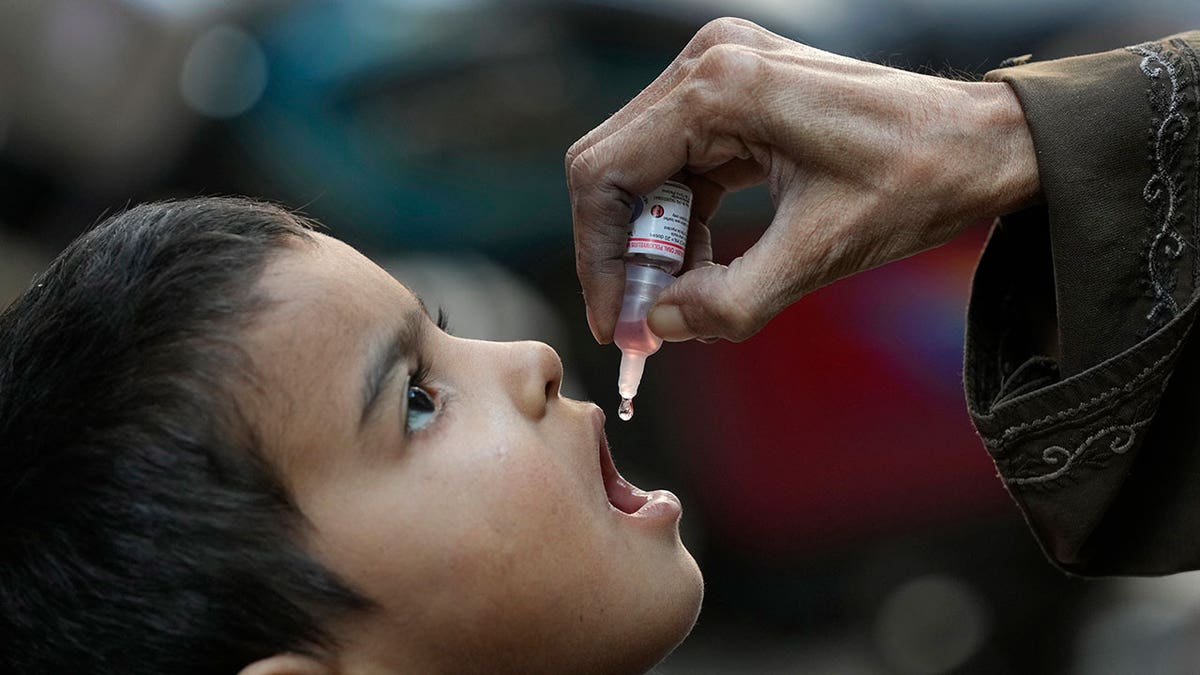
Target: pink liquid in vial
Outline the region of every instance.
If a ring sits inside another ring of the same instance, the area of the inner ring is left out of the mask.
[[[621,350],[645,354],[654,354],[661,345],[661,338],[651,332],[645,320],[635,320],[633,321],[618,321],[614,334],[614,341]]]

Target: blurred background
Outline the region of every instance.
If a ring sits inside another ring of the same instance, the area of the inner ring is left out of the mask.
[[[276,200],[318,217],[338,236],[357,245],[449,315],[453,332],[468,337],[545,340],[563,354],[571,393],[615,410],[618,350],[591,341],[574,272],[571,225],[561,161],[567,147],[648,84],[707,19],[733,13],[816,47],[903,68],[977,78],[1007,57],[1029,53],[1041,59],[1113,48],[1200,26],[1196,0],[747,0],[500,2],[481,0],[0,0],[0,306],[6,305],[59,249],[105,214],[149,198],[240,193]],[[1043,558],[968,422],[961,391],[961,342],[969,278],[987,230],[983,223],[950,245],[815,292],[743,345],[668,345],[650,361],[633,422],[608,425],[614,454],[625,475],[644,487],[671,487],[685,501],[684,537],[708,578],[705,608],[693,636],[656,673],[1019,674],[1194,673],[1200,671],[1200,578],[1187,574],[1164,579],[1083,581],[1056,572]],[[713,224],[717,257],[729,261],[755,239],[773,212],[765,191],[752,190],[729,199]]]

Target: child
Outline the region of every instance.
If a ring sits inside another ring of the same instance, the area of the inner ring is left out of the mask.
[[[683,639],[694,623],[703,591],[699,571],[678,537],[679,501],[667,491],[642,492],[624,482],[612,467],[597,406],[560,397],[561,361],[540,343],[490,343],[455,338],[439,328],[411,292],[354,250],[277,206],[242,199],[207,198],[143,205],[113,217],[73,243],[0,318],[0,672],[27,673],[241,673],[245,675],[309,675],[369,673],[619,673],[647,671]]]

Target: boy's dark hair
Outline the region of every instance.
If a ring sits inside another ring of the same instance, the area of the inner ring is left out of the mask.
[[[265,305],[254,287],[273,254],[311,238],[307,221],[277,206],[237,198],[205,198],[140,205],[110,218],[77,240],[0,317],[0,673],[233,673],[257,659],[287,651],[314,653],[331,645],[322,625],[334,615],[370,606],[307,554],[301,542],[305,521],[258,448],[254,432],[240,414],[233,393],[253,385],[253,369],[237,346],[239,333]]]

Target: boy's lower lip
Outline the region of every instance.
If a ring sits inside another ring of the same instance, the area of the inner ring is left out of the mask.
[[[678,497],[668,490],[656,490],[646,493],[633,487],[634,492],[643,495],[645,500],[637,510],[630,514],[614,506],[614,510],[618,511],[621,515],[650,520],[666,520],[673,521],[679,518],[682,512],[682,506]]]

